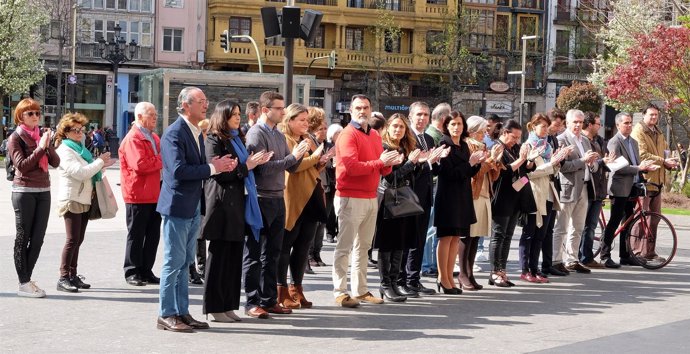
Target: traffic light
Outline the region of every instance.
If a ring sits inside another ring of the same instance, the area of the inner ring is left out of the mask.
[[[328,68],[331,70],[335,69],[337,65],[337,54],[335,50],[332,50],[328,58]]]
[[[220,45],[224,52],[224,53],[228,53],[229,51],[229,32],[228,30],[224,30],[222,34],[220,36]]]

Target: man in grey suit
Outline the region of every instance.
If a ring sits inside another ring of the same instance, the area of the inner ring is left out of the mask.
[[[579,262],[579,246],[585,222],[588,203],[588,194],[586,184],[592,184],[592,173],[598,171],[598,166],[595,162],[600,156],[592,150],[589,139],[581,133],[585,116],[582,111],[570,109],[566,115],[566,121],[567,127],[566,131],[558,136],[558,143],[561,148],[565,148],[569,146],[575,146],[561,164],[559,179],[561,184],[560,201],[563,208],[558,212],[553,237],[553,267],[564,272],[575,271],[579,273],[590,273],[590,270]],[[563,259],[563,249],[565,253],[565,259]]]
[[[630,164],[610,174],[608,182],[608,190],[611,203],[611,214],[605,232],[601,255],[602,262],[606,268],[619,268],[621,265],[611,260],[611,248],[615,232],[623,219],[627,219],[634,212],[635,201],[630,199],[634,183],[642,181],[641,172],[657,168],[652,160],[640,161],[638,143],[630,136],[633,127],[631,114],[622,112],[616,115],[615,120],[618,132],[608,143],[608,150],[612,153],[624,157]],[[619,242],[621,263],[626,264],[632,264],[627,260],[628,254],[626,244],[627,230],[623,230],[620,234]]]

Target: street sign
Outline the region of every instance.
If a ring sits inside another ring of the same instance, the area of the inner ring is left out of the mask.
[[[77,83],[77,76],[72,74],[71,73],[68,77],[68,84],[69,84],[73,85]]]

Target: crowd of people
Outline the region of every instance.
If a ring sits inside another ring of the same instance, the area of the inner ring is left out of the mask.
[[[489,239],[489,286],[514,287],[506,268],[515,226],[523,226],[519,241],[520,281],[542,284],[549,283],[549,276],[565,276],[571,272],[590,273],[590,268],[616,268],[631,263],[621,234],[620,264],[611,255],[613,234],[623,218],[632,212],[635,182],[645,179],[660,185],[665,181],[665,170],[677,168],[679,160],[665,155],[666,143],[658,125],[659,109],[651,104],[643,112],[645,118],[633,127],[631,114],[623,112],[615,116],[617,134],[606,143],[598,134],[601,122],[597,115],[576,110],[536,113],[526,125],[527,139],[522,140],[523,127],[515,120],[465,115],[444,103],[432,108],[422,101],[411,104],[408,116],[397,113],[388,118],[372,110],[371,100],[365,95],[352,96],[349,123],[328,125],[324,110],[295,103],[288,105],[279,93],[268,91],[246,106],[248,123],[241,125],[242,107],[232,99],[218,102],[207,120],[209,103],[202,89],[186,86],[176,99],[179,116],[159,137],[156,133],[157,109],[146,101],[135,106],[135,121],[119,147],[121,183],[128,230],[123,269],[124,281],[133,286],[160,284],[158,329],[185,332],[208,328],[208,323],[194,319],[189,312],[189,281],[204,283],[202,311],[217,322],[240,322],[241,291],[245,293],[244,311],[247,316],[263,319],[313,306],[302,280],[312,266],[326,266],[321,257],[324,236],[335,243],[332,268],[333,296],[338,306],[357,307],[363,302],[374,304],[436,294],[456,295],[485,288],[475,277],[477,259],[484,254],[485,239]],[[37,101],[25,98],[15,109],[16,132],[9,137],[8,150],[16,170],[11,190],[17,229],[14,253],[20,296],[45,297],[45,292],[31,279],[49,219],[51,200],[48,166],[58,169],[57,213],[65,222],[66,238],[58,272],[57,291],[75,292],[91,288],[77,272],[79,252],[93,208],[95,183],[102,182],[103,169],[115,163],[108,152],[92,151],[84,141],[88,118],[76,112],[62,116],[55,133],[39,129],[40,107]],[[593,258],[592,243],[603,198],[611,198],[611,216],[605,234],[600,263]],[[403,189],[412,191],[404,200],[417,211],[405,214],[389,208],[389,190],[405,196]],[[662,261],[651,244],[638,244],[633,251],[650,262]],[[367,286],[367,265],[375,261],[379,276],[379,290],[372,292]],[[162,228],[163,251],[160,278],[153,271]],[[643,199],[645,207],[658,211],[662,200],[658,196]],[[421,275],[436,276],[436,290],[423,286]],[[608,165],[623,158],[628,165],[611,172]]]

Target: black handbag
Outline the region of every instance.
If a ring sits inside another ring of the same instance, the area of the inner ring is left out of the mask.
[[[423,214],[424,210],[420,204],[419,198],[410,186],[406,184],[401,186],[398,185],[397,180],[397,176],[395,176],[393,185],[385,190],[383,196],[383,204],[384,210],[383,215],[385,219],[401,218],[411,216]]]
[[[95,190],[95,188],[92,193],[91,204],[88,213],[89,220],[95,220],[100,219],[102,218],[101,211],[99,206],[97,194]],[[90,183],[90,180],[87,182]]]

